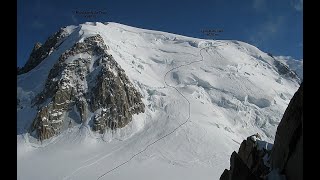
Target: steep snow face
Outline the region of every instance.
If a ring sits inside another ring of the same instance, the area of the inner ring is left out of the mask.
[[[196,179],[218,179],[225,168],[229,168],[229,158],[231,153],[238,149],[240,142],[247,137],[258,132],[264,141],[273,142],[277,126],[292,96],[299,86],[299,79],[282,75],[274,64],[275,59],[255,47],[243,42],[235,41],[213,40],[200,39],[162,32],[136,28],[114,23],[96,23],[82,24],[77,27],[72,26],[66,28],[69,34],[63,43],[35,68],[28,73],[18,76],[18,98],[23,109],[18,108],[18,133],[17,137],[18,151],[18,179],[38,179],[42,177],[46,179],[96,179],[118,165],[130,159],[128,163],[100,178],[103,179],[125,179],[129,178],[138,179]],[[100,135],[91,131],[86,125],[79,125],[69,129],[60,135],[39,143],[25,133],[25,129],[38,111],[30,106],[31,99],[41,91],[50,70],[57,60],[59,56],[77,42],[82,42],[86,37],[100,34],[108,48],[109,52],[125,72],[135,87],[143,95],[143,102],[146,106],[145,113],[133,116],[133,121],[123,128]],[[173,133],[158,141],[161,138],[174,130]],[[181,128],[175,129],[184,123]],[[156,141],[154,145],[147,146]],[[136,153],[140,154],[132,158]],[[147,147],[146,151],[140,152]]]

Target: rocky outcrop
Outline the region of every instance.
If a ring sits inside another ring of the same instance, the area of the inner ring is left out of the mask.
[[[141,100],[142,96],[134,87],[126,75],[124,71],[107,51],[108,49],[100,35],[84,38],[83,42],[79,42],[60,56],[58,61],[51,70],[43,90],[33,101],[33,106],[36,106],[39,110],[30,130],[41,140],[49,138],[56,134],[58,134],[72,123],[65,120],[68,113],[74,110],[78,116],[78,120],[74,121],[86,124],[90,122],[93,130],[103,133],[107,128],[114,129],[123,127],[132,121],[132,115],[144,112],[145,107]],[[87,114],[93,114],[92,119]]]
[[[255,173],[249,168],[248,168],[247,164],[245,164],[241,157],[235,152],[233,152],[231,156],[230,163],[229,179],[234,180],[261,180],[261,178],[257,177]]]
[[[229,180],[229,170],[225,169],[221,176],[220,175],[220,180]],[[230,162],[231,162],[231,161],[230,160]]]
[[[303,179],[303,125],[303,82],[299,89],[295,94],[291,100],[289,104],[277,129],[275,140],[271,155],[271,165],[272,169],[278,169],[280,173],[286,175],[287,180],[299,180]]]
[[[51,54],[51,52],[55,49],[61,44],[61,40],[67,35],[62,28],[59,31],[52,36],[48,38],[48,39],[43,45],[39,42],[38,42],[35,44],[33,49],[28,60],[25,65],[25,66],[18,70],[18,75],[29,72],[31,70],[43,61],[47,56]]]
[[[250,170],[253,173],[258,177],[264,177],[268,172],[269,171],[268,162],[264,162],[270,155],[270,149],[266,149],[266,148],[263,144],[267,144],[266,142],[262,141],[259,135],[260,134],[256,134],[247,138],[247,140],[244,140],[241,145],[238,152],[239,156],[246,165]],[[259,139],[254,139],[257,137]]]
[[[238,153],[234,152],[232,153],[230,161],[230,170],[225,169],[219,180],[223,180],[260,180],[262,179],[268,174],[269,170],[266,160],[269,156],[270,152],[271,151],[261,146],[261,145],[266,143],[257,139],[261,139],[259,134],[256,134],[249,137],[241,143]]]
[[[303,105],[303,81],[300,87],[291,100],[277,129],[274,144],[271,150],[268,148],[264,148],[263,141],[257,140],[257,134],[249,137],[241,143],[238,153],[234,152],[231,156],[230,163],[231,161],[230,170],[225,169],[220,178],[220,180],[261,179],[270,180],[275,177],[284,177],[288,180],[303,180]]]
[[[136,91],[131,84],[122,82],[129,82],[129,80],[125,74],[123,70],[119,70],[117,74],[112,73],[109,69],[103,68],[100,75],[98,76],[96,84],[91,89],[89,94],[91,98],[90,105],[92,111],[95,111],[100,108],[103,107],[99,114],[95,115],[93,129],[101,131],[108,127],[112,129],[123,127],[131,121],[131,115],[141,112],[144,112],[144,106],[141,101],[142,95]]]

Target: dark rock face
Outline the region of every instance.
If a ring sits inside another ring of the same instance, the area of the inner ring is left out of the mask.
[[[141,100],[142,96],[134,87],[126,75],[124,71],[107,51],[107,47],[99,34],[94,36],[85,38],[83,42],[79,42],[60,56],[58,61],[51,70],[48,76],[44,89],[33,101],[33,105],[37,107],[39,111],[31,127],[31,132],[35,131],[40,140],[49,138],[61,132],[62,128],[66,126],[65,118],[69,111],[76,111],[79,116],[79,122],[86,124],[88,120],[93,120],[92,126],[93,130],[103,133],[106,128],[114,129],[123,127],[132,121],[132,114],[137,114],[144,111],[145,107]],[[93,113],[92,119],[88,119],[87,115],[89,112]]]
[[[258,144],[256,138],[260,136],[257,134],[254,135],[249,137],[241,143],[238,153],[234,152],[232,153],[230,161],[230,170],[225,170],[222,175],[221,174],[220,180],[226,179],[228,176],[228,180],[259,180],[263,178],[268,172],[269,168],[264,164],[263,160],[264,156],[268,155],[268,151],[265,149],[260,149],[258,148]]]
[[[256,176],[248,167],[241,158],[236,152],[233,152],[231,156],[230,162],[231,164],[229,174],[229,179],[232,180],[260,180],[260,178],[256,177]]]
[[[260,139],[261,139],[259,135],[260,134],[256,134],[247,138],[247,139],[242,142],[238,152],[239,155],[242,160],[253,173],[258,177],[264,177],[269,171],[269,169],[265,164],[263,160],[264,156],[269,157],[271,152],[268,150],[264,148],[258,148],[258,142],[264,142],[259,140],[256,140],[252,139],[256,137]]]
[[[220,175],[220,180],[229,180],[229,170],[225,169],[221,176]]]
[[[29,72],[31,70],[38,65],[55,49],[61,44],[61,40],[66,36],[63,29],[60,29],[59,31],[52,36],[48,38],[48,39],[43,45],[39,42],[38,42],[35,44],[30,56],[24,67],[18,70],[18,75]]]
[[[241,144],[238,152],[239,154],[239,155],[243,161],[244,162],[245,162],[248,167],[251,168],[253,167],[255,162],[256,162],[256,155],[257,153],[256,142],[255,142],[248,137],[246,141],[245,139]]]
[[[299,180],[303,179],[303,135],[302,131],[303,127],[303,82],[299,89],[295,94],[291,100],[289,104],[277,129],[274,145],[272,150],[271,159],[271,165],[273,169],[278,169],[281,173],[285,174],[288,180]]]
[[[230,170],[225,170],[219,179],[221,180],[262,179],[268,179],[268,175],[272,170],[276,170],[280,172],[280,175],[284,175],[287,180],[303,180],[303,101],[303,81],[300,87],[291,100],[277,129],[274,144],[271,151],[266,149],[260,148],[257,142],[262,142],[253,139],[253,137],[257,137],[257,135],[251,136],[242,142],[238,154],[234,151],[230,160],[231,163]],[[264,162],[265,157],[269,157],[267,162]]]

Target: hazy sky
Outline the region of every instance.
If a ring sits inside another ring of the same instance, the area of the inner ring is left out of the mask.
[[[17,26],[18,46],[17,48],[18,66],[23,66],[27,60],[35,43],[38,41],[42,43],[51,35],[61,27],[69,25],[76,25],[87,21],[112,22],[116,22],[140,28],[151,29],[174,33],[193,37],[206,38],[201,32],[202,29],[221,29],[224,31],[214,38],[217,39],[240,40],[254,45],[263,51],[272,53],[274,55],[283,55],[292,57],[298,59],[302,59],[303,39],[303,19],[303,0],[184,0],[164,0],[160,1],[148,0],[36,0],[18,0],[18,16]],[[105,13],[93,18],[85,18],[74,12],[76,11],[100,11]]]

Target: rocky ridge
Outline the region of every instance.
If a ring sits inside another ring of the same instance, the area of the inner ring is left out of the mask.
[[[144,105],[141,99],[142,95],[137,91],[129,80],[124,71],[107,51],[108,48],[100,35],[94,35],[76,43],[72,48],[64,52],[50,71],[43,90],[32,100],[32,105],[39,110],[30,128],[30,132],[41,140],[50,138],[76,123],[89,124],[93,130],[103,133],[108,128],[114,129],[123,127],[129,123],[132,119],[132,115],[144,112]],[[41,50],[41,46],[37,43],[26,66],[22,68],[21,72],[26,72],[41,62],[48,55],[47,51],[49,46],[55,47],[58,45],[53,45],[60,38],[54,38],[57,40],[50,40],[50,37]],[[60,37],[60,31],[53,37]]]
[[[53,35],[49,37],[43,45],[39,42],[38,42],[35,44],[33,49],[28,60],[25,65],[21,69],[19,68],[17,73],[18,75],[23,74],[28,72],[38,65],[56,49],[61,45],[65,37],[67,37],[68,33],[65,32],[63,28],[60,29],[60,30]]]

